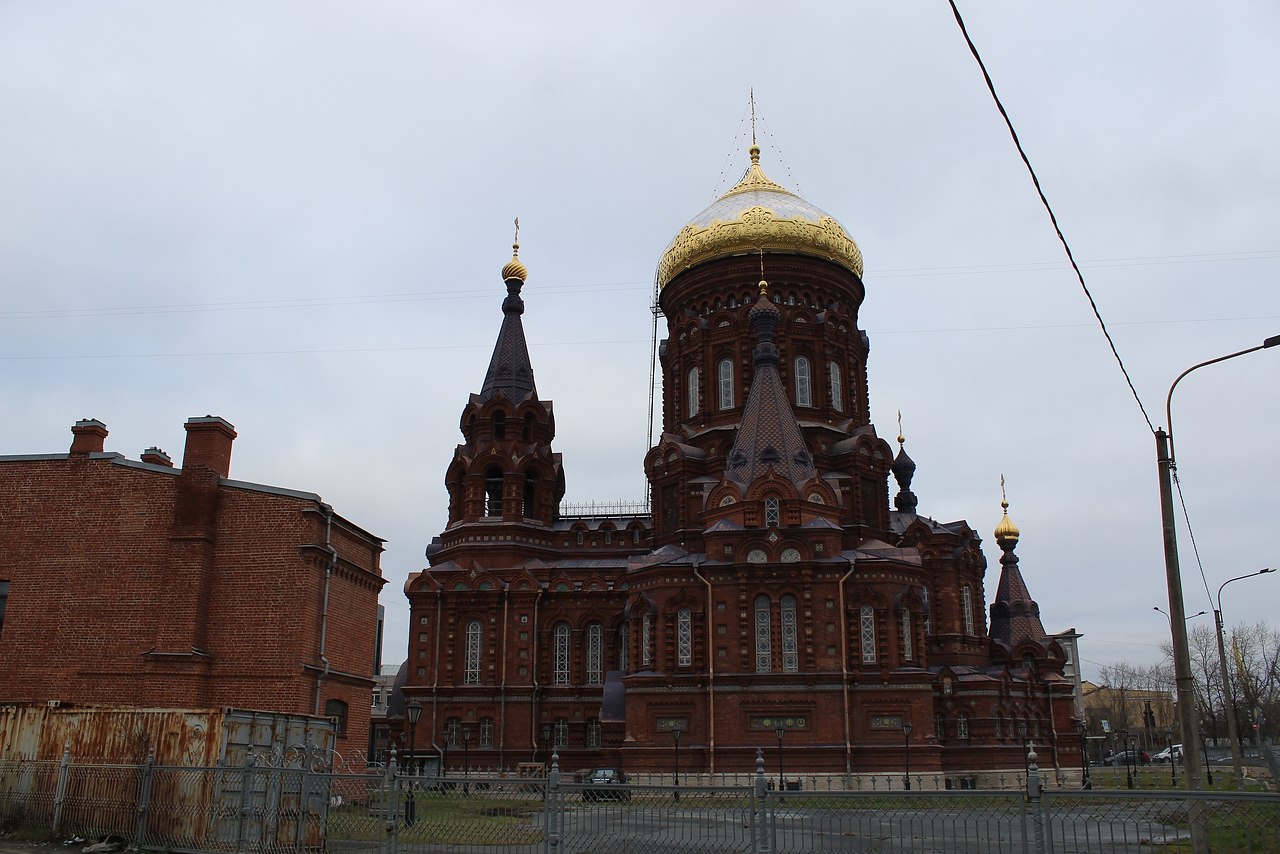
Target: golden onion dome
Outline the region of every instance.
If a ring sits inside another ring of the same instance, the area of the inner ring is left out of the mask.
[[[1001,504],[1003,513],[1002,518],[993,533],[998,543],[1008,541],[1017,542],[1020,536],[1020,531],[1010,518],[1007,513],[1008,504],[1007,500],[1002,500]]]
[[[767,177],[759,164],[760,148],[753,144],[750,149],[751,165],[741,180],[682,229],[664,252],[658,267],[658,285],[664,287],[683,270],[713,259],[750,252],[767,251],[788,252],[816,256],[835,262],[861,277],[863,273],[863,259],[860,249],[841,225],[834,218]]]
[[[502,269],[502,277],[504,282],[514,279],[517,279],[523,282],[527,281],[528,271],[526,266],[518,259],[519,242],[513,244],[513,257]]]

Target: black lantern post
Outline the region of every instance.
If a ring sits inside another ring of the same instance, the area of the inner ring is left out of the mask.
[[[1126,767],[1128,778],[1127,784],[1129,789],[1135,788],[1135,779],[1137,775],[1138,767],[1137,740],[1135,736],[1128,737],[1128,749],[1126,752]]]
[[[1176,764],[1173,745],[1173,731],[1170,729],[1165,729],[1165,735],[1169,753],[1169,758],[1171,777],[1171,784],[1173,788],[1177,788]]]
[[[542,736],[545,753],[545,757],[544,764],[547,771],[550,767],[550,761],[552,753],[551,744],[551,738],[552,728],[550,724],[544,724],[542,727]]]
[[[1082,789],[1092,789],[1092,783],[1089,768],[1087,744],[1087,725],[1083,720],[1076,723],[1080,740],[1082,778]]]
[[[469,795],[469,744],[472,733],[471,727],[463,728],[464,762],[464,796]]]
[[[778,743],[778,789],[780,793],[785,792],[785,785],[783,767],[783,740],[786,730],[782,724],[778,724],[775,728],[775,733]]]
[[[1202,727],[1198,732],[1202,750],[1202,754],[1204,758],[1204,765],[1206,772],[1206,779],[1209,786],[1213,787],[1213,778],[1207,746],[1207,735]]]
[[[682,731],[682,727],[680,722],[676,722],[672,727],[672,731],[674,742],[674,786],[673,799],[678,802],[680,798],[679,785],[680,787],[679,774],[679,756],[680,742]]]
[[[410,727],[410,747],[407,765],[409,775],[412,779],[414,772],[414,759],[416,751],[415,739],[416,735],[416,727],[420,719],[422,711],[422,704],[414,698],[406,704],[406,714]],[[414,787],[414,781],[410,778],[405,815],[405,822],[407,826],[412,826],[416,820],[416,807]]]
[[[902,728],[904,736],[904,790],[911,791],[910,768],[909,759],[910,739],[913,729],[912,723],[908,721],[903,723]]]
[[[1018,721],[1016,728],[1021,746],[1022,757],[1024,761],[1024,778],[1029,775],[1029,744],[1027,723],[1024,721]]]

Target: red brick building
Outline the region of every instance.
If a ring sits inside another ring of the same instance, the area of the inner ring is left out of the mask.
[[[108,429],[94,419],[75,423],[70,453],[0,457],[0,702],[194,708],[229,707],[340,718],[337,748],[343,754],[367,748],[373,679],[382,540],[338,515],[315,494],[228,479],[235,429],[220,417],[189,418],[183,466],[177,470],[164,452],[151,447],[137,461],[103,449]]]
[[[846,774],[901,771],[906,738],[914,770],[951,773],[1023,767],[1022,733],[1038,745],[1045,766],[1079,767],[1071,682],[1063,678],[1064,650],[1043,628],[1013,553],[1019,534],[1006,514],[995,532],[1004,557],[989,626],[984,611],[986,566],[977,532],[965,521],[940,522],[918,512],[911,459],[877,434],[867,404],[869,341],[857,324],[864,293],[861,251],[837,221],[765,176],[755,147],[744,179],[679,232],[660,261],[657,286],[667,334],[661,345],[663,432],[643,461],[650,485],[650,512],[573,514],[560,508],[566,485],[551,403],[539,397],[520,319],[526,269],[516,256],[501,272],[508,290],[498,340],[482,385],[462,409],[462,435],[445,479],[450,499],[448,525],[427,551],[431,567],[407,580],[411,628],[404,694],[425,707],[417,731],[418,747],[454,766],[470,763],[506,767],[559,752],[562,767],[616,766],[632,771],[671,770],[676,737],[685,774],[750,771],[758,746],[773,747],[780,727],[791,772]]]

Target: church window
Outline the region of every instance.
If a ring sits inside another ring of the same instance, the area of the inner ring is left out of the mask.
[[[485,475],[486,504],[485,516],[498,517],[502,516],[503,480],[503,473],[497,466],[489,468]]]
[[[910,611],[904,608],[901,612],[901,625],[903,656],[904,660],[911,661],[914,657],[913,653],[912,632],[912,623]]]
[[[962,588],[962,606],[964,630],[966,634],[971,635],[975,634],[975,625],[973,613],[973,603],[972,590],[968,585]]]
[[[496,412],[493,417],[493,424],[494,438],[500,440],[506,438],[506,418],[505,414],[501,412]]]
[[[464,684],[479,684],[481,673],[482,633],[483,627],[481,621],[473,620],[466,625],[465,636]]]
[[[609,528],[605,528],[603,531],[603,540],[606,545],[612,544],[612,540],[613,530]]]
[[[932,635],[933,631],[932,612],[931,608],[930,591],[928,587],[924,585],[921,595],[923,606],[924,631],[926,636]]]
[[[770,602],[768,596],[761,594],[755,598],[755,672],[770,672],[772,668],[772,648]]]
[[[806,356],[800,356],[795,359],[794,365],[795,383],[795,400],[797,406],[806,407],[812,406],[810,361]]]
[[[639,543],[641,538],[641,530],[638,526],[632,529],[632,541],[635,545]]]
[[[844,407],[843,399],[842,378],[842,373],[839,365],[835,361],[831,361],[828,366],[829,391],[831,407],[837,411],[843,411]]]
[[[767,562],[767,554],[761,549],[751,549],[747,555],[747,562],[753,564],[763,564]]]
[[[492,748],[494,745],[494,719],[486,717],[479,720],[479,747],[484,748]]]
[[[601,731],[600,720],[597,718],[591,718],[586,721],[586,747],[591,748],[599,748],[601,745]]]
[[[939,714],[935,714],[934,721],[935,735],[939,742],[944,741],[945,737],[945,721],[943,715]]]
[[[534,420],[532,414],[525,414],[522,433],[522,440],[526,442],[531,441]]]
[[[808,495],[808,502],[819,505],[824,505],[825,503],[823,496],[819,493],[815,492]]]
[[[966,714],[961,713],[957,716],[956,723],[956,737],[962,740],[966,740],[970,737],[969,728],[969,721]]]
[[[870,605],[862,605],[860,612],[860,627],[862,651],[862,662],[872,665],[878,661],[876,646],[876,633],[874,608]]]
[[[779,500],[776,496],[771,496],[766,498],[764,502],[765,516],[765,525],[771,527],[775,527],[779,525],[780,521],[780,505]]]
[[[568,746],[568,720],[565,718],[556,718],[554,724],[554,747],[559,748],[564,748]]]
[[[789,594],[782,596],[780,602],[781,608],[780,615],[782,663],[783,672],[798,672],[798,646],[797,604],[794,596]]]
[[[536,518],[535,503],[537,491],[538,476],[535,472],[530,471],[525,473],[525,478],[523,490],[523,503],[522,514],[524,518]]]
[[[1004,732],[1003,717],[998,713],[994,721],[994,737],[997,739],[1004,739]]]
[[[617,664],[618,669],[625,673],[628,669],[629,657],[629,630],[627,622],[619,625],[618,634],[618,641]]]
[[[734,388],[733,365],[732,360],[726,358],[720,362],[718,367],[719,389],[719,409],[726,410],[734,407]]]
[[[570,665],[570,630],[568,625],[562,623],[556,626],[553,635],[553,683],[557,685],[569,685]]]
[[[461,740],[461,720],[455,716],[447,719],[445,726],[445,741],[447,746],[452,747],[456,747],[460,746]]]
[[[690,369],[688,376],[688,398],[687,413],[689,418],[695,417],[698,412],[698,408],[700,393],[700,375],[698,366]]]
[[[598,623],[593,623],[587,627],[587,638],[586,661],[587,665],[586,680],[588,685],[598,685],[602,683],[603,659],[603,627]]]
[[[651,665],[651,649],[652,621],[651,614],[647,611],[642,615],[641,622],[641,636],[640,640],[641,650],[641,665],[647,667]]]
[[[795,563],[800,561],[800,552],[794,548],[786,548],[781,552],[780,561],[783,563]]]
[[[726,495],[720,500],[719,505],[722,506],[728,506],[736,503],[736,498],[732,495]]]
[[[677,666],[692,666],[692,639],[691,610],[686,607],[679,609],[677,617]]]
[[[580,529],[576,531],[576,545],[583,545],[585,540],[585,532]]]

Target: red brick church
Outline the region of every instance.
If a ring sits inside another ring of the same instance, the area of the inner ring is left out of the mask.
[[[862,252],[838,221],[764,175],[755,145],[743,179],[680,230],[660,260],[657,283],[666,336],[660,345],[663,431],[643,461],[650,486],[650,513],[582,515],[561,513],[566,475],[555,439],[554,406],[538,394],[521,320],[526,269],[516,254],[501,272],[507,288],[496,345],[478,393],[465,403],[460,422],[463,438],[447,471],[449,523],[428,549],[430,567],[408,578],[411,625],[403,694],[424,709],[415,730],[418,755],[461,766],[464,743],[472,767],[510,767],[558,752],[562,769],[613,766],[629,771],[668,770],[679,738],[681,770],[699,775],[751,770],[757,748],[784,739],[789,770],[840,775],[901,771],[906,741],[913,771],[951,773],[1023,767],[1022,735],[1036,744],[1044,766],[1079,767],[1072,688],[1063,645],[1045,631],[1017,564],[1018,531],[1006,513],[994,532],[1002,553],[999,585],[987,620],[980,535],[965,521],[940,522],[920,513],[910,485],[916,464],[877,433],[868,409],[869,340],[857,323],[864,292]]]

